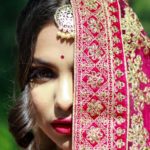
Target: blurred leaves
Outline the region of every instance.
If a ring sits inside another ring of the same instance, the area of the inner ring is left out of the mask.
[[[25,4],[27,0],[22,0],[8,1],[0,0],[0,103],[1,101],[0,108],[0,149],[3,150],[16,150],[18,149],[13,138],[9,132],[8,129],[7,120],[7,116],[9,108],[10,103],[12,98],[12,95],[14,87],[14,83],[16,67],[16,47],[15,35],[16,29],[16,21],[19,13],[22,8]]]
[[[17,150],[17,147],[13,139],[8,130],[8,128],[6,124],[7,123],[1,123],[0,126],[0,146],[1,150],[15,150],[16,149]]]
[[[143,25],[145,30],[148,34],[150,37],[150,0],[129,0],[130,4],[132,7],[134,11],[135,11],[139,18],[142,24]]]

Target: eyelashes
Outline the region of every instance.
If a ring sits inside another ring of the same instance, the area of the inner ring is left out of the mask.
[[[46,82],[50,80],[56,79],[58,76],[58,74],[51,69],[47,68],[33,68],[30,70],[29,77],[29,81],[31,82],[38,83],[42,83]]]

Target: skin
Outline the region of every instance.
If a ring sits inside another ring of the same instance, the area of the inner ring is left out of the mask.
[[[40,68],[45,69],[48,75],[43,74],[39,75],[35,74],[32,80],[33,80],[34,85],[31,89],[32,102],[35,109],[36,118],[37,122],[37,126],[41,129],[46,136],[56,144],[57,149],[67,150],[71,150],[71,136],[67,135],[61,134],[55,131],[50,123],[59,118],[67,118],[72,116],[72,112],[73,90],[73,41],[66,40],[62,40],[58,39],[56,35],[58,31],[57,27],[53,24],[48,24],[41,30],[38,36],[35,49],[34,58],[35,61],[33,62],[32,66],[36,71]],[[62,54],[64,57],[64,59],[61,59]],[[45,63],[41,63],[41,61],[44,62]]]

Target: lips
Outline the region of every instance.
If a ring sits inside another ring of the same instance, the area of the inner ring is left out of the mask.
[[[61,119],[54,120],[51,124],[55,131],[61,134],[70,135],[72,134],[72,119],[70,118],[59,118]]]

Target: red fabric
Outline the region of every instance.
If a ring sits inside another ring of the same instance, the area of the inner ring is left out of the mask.
[[[149,106],[150,102],[150,57],[145,53],[148,49],[148,39],[144,33],[142,28],[135,15],[129,7],[126,1],[122,0],[72,0],[72,4],[75,18],[76,35],[75,44],[75,53],[74,57],[75,67],[74,91],[75,91],[73,111],[73,143],[72,150],[120,150],[135,149],[133,150],[150,148],[149,138],[150,124],[149,126],[150,112]]]

